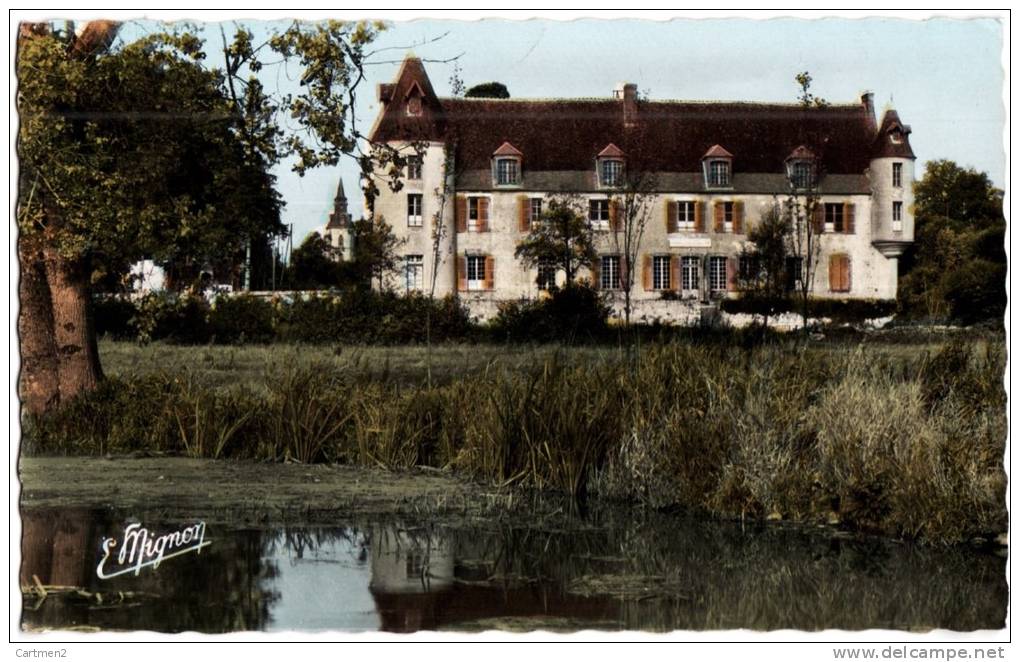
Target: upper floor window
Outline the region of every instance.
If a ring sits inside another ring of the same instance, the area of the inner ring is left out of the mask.
[[[482,215],[483,199],[479,197],[470,197],[468,200],[468,231],[479,231],[482,219]]]
[[[542,198],[531,198],[529,201],[529,222],[533,225],[541,219],[542,211],[542,205],[543,201]]]
[[[609,187],[615,187],[622,185],[623,169],[624,164],[622,160],[612,159],[601,159],[600,175],[601,185]]]
[[[420,180],[422,177],[422,157],[415,155],[407,157],[407,180]]]
[[[893,187],[898,188],[902,188],[902,163],[892,163],[892,183]]]
[[[592,225],[608,224],[610,217],[610,201],[607,199],[593,199],[589,201],[589,220]]]
[[[679,201],[677,204],[677,229],[680,231],[691,231],[695,230],[695,203],[692,201]]]
[[[518,159],[505,157],[496,159],[496,184],[500,186],[515,185],[520,184],[520,164]]]
[[[422,226],[422,218],[423,194],[408,194],[407,199],[407,224],[411,227],[418,227]]]
[[[902,232],[903,213],[902,215],[903,205],[902,201],[894,201],[892,209],[892,221],[893,231],[898,232]]]
[[[844,205],[841,203],[825,203],[824,207],[825,221],[825,232],[836,232],[841,233],[845,231]]]
[[[730,187],[730,163],[726,160],[713,160],[708,162],[708,183],[710,187]]]
[[[797,161],[792,163],[791,170],[791,181],[794,187],[798,189],[805,189],[810,188],[813,184],[813,168],[811,163],[807,161]]]

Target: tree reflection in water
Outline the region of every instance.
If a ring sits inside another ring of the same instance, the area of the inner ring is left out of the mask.
[[[429,523],[389,519],[336,527],[292,527],[270,530],[208,528],[213,545],[200,554],[169,559],[160,568],[101,582],[94,577],[100,537],[123,528],[124,520],[109,513],[69,510],[24,513],[22,584],[36,574],[43,583],[81,585],[92,591],[142,591],[155,595],[132,607],[109,607],[48,597],[38,610],[22,613],[26,627],[96,626],[102,629],[221,632],[281,627],[407,631],[498,627],[574,629],[590,628],[659,630],[752,629],[999,629],[1004,626],[1007,598],[1004,557],[968,548],[929,548],[874,539],[850,539],[825,531],[767,525],[745,529],[734,523],[701,521],[690,517],[612,509],[589,514],[584,520]]]

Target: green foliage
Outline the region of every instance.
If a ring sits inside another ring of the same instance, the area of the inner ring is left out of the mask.
[[[791,304],[787,286],[788,236],[791,231],[789,220],[776,204],[762,215],[760,222],[753,225],[748,233],[749,247],[744,248],[740,257],[742,267],[738,275],[739,299],[746,307],[758,314],[769,316],[788,310]]]
[[[336,287],[346,284],[346,272],[335,249],[330,245],[329,241],[317,232],[313,232],[306,237],[299,247],[294,250],[283,282],[287,288],[298,290],[311,290]]]
[[[165,340],[184,344],[205,343],[211,338],[211,330],[208,323],[209,306],[203,298],[192,295],[177,295],[165,292],[147,294],[135,302],[135,314],[131,322],[136,332],[138,341],[144,343],[154,340]]]
[[[968,324],[990,319],[1001,319],[1006,305],[1006,259],[1004,247],[1005,225],[1002,215],[1002,192],[994,188],[986,174],[962,168],[952,161],[939,160],[928,163],[924,177],[915,184],[915,242],[900,259],[900,283],[898,297],[900,311],[908,317],[951,319]]]
[[[131,301],[125,298],[114,296],[98,297],[93,304],[93,310],[97,336],[101,337],[106,336],[118,340],[134,339],[137,335],[137,331],[132,322],[136,314],[136,307]]]
[[[572,283],[581,268],[589,267],[597,258],[591,225],[577,208],[577,202],[571,199],[551,198],[547,202],[538,221],[533,222],[528,234],[516,245],[515,256],[525,265],[531,267],[548,264],[554,265],[565,273],[567,282]]]
[[[511,301],[501,303],[496,317],[491,324],[492,333],[497,339],[518,342],[551,342],[568,344],[596,341],[606,338],[608,330],[607,321],[611,310],[601,293],[588,285],[575,283],[561,289],[554,289],[549,297],[537,300]]]
[[[274,314],[273,305],[267,300],[247,294],[236,296],[221,296],[217,298],[209,313],[209,326],[216,341],[222,343],[269,342],[274,339]]]
[[[465,91],[464,96],[468,98],[485,98],[510,99],[510,93],[504,84],[494,81],[475,85]]]

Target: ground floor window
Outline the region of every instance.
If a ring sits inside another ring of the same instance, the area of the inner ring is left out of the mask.
[[[709,258],[709,280],[710,290],[713,292],[725,291],[727,288],[727,271],[726,266],[727,258],[722,256],[713,256]]]
[[[556,283],[556,267],[552,264],[539,264],[538,269],[537,284],[540,290],[550,290],[554,288]]]
[[[620,255],[607,255],[601,257],[600,284],[601,289],[619,289],[620,285]]]
[[[466,260],[467,274],[467,284],[469,290],[480,290],[485,289],[485,272],[486,260],[485,256],[467,256]]]
[[[690,293],[697,292],[700,288],[700,258],[693,256],[683,256],[681,265],[682,290],[686,293]]]
[[[785,269],[785,288],[787,292],[792,292],[799,289],[802,281],[802,270],[803,260],[799,257],[787,257]]]
[[[422,255],[408,255],[405,259],[405,281],[407,291],[418,291],[422,290],[424,285],[423,280],[424,268]]]
[[[408,194],[407,201],[407,223],[409,227],[422,227],[423,194]]]
[[[653,261],[653,288],[657,290],[667,290],[671,289],[671,260],[670,256],[654,256]]]

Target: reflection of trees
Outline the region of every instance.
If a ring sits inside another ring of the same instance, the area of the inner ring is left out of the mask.
[[[23,622],[38,627],[96,626],[102,629],[221,632],[265,629],[272,606],[280,597],[271,589],[272,579],[279,574],[275,564],[263,561],[267,544],[267,532],[253,530],[226,533],[209,526],[207,536],[213,543],[199,554],[187,554],[168,560],[157,569],[146,568],[136,577],[132,574],[100,581],[94,571],[99,559],[99,542],[104,535],[121,535],[126,520],[108,513],[66,511],[29,511],[22,514],[23,527],[28,535],[23,542],[23,573],[39,566],[40,560],[61,550],[59,535],[47,544],[46,531],[57,529],[70,517],[78,518],[87,534],[80,537],[84,543],[67,556],[75,559],[82,569],[75,584],[95,593],[142,592],[151,595],[133,606],[116,608],[64,599],[48,598],[37,612],[24,611]],[[156,522],[157,518],[140,517],[141,522]],[[176,523],[156,530],[173,529]],[[39,576],[44,583],[55,583]]]
[[[941,628],[965,630],[1003,627],[1008,594],[1003,575],[1005,559],[963,548],[926,548],[883,541],[832,538],[827,532],[777,526],[744,529],[738,524],[632,511],[596,511],[584,519],[443,524],[378,520],[364,527],[291,527],[275,531],[223,531],[210,526],[207,537],[214,543],[199,555],[186,555],[169,560],[158,569],[101,582],[94,575],[100,537],[123,530],[123,518],[77,510],[27,512],[23,516],[23,583],[36,573],[44,584],[79,584],[91,591],[140,591],[155,595],[130,608],[108,608],[48,598],[38,612],[25,612],[25,623],[43,626],[93,625],[105,629],[218,632],[267,629],[279,598],[277,558],[312,559],[318,550],[345,550],[358,565],[372,564],[371,592],[385,630],[402,631],[451,627],[481,619],[516,617],[558,619],[645,630],[883,628],[896,629]],[[608,578],[601,586],[649,585],[656,590],[642,599],[613,597],[594,591],[576,591],[579,581]]]

